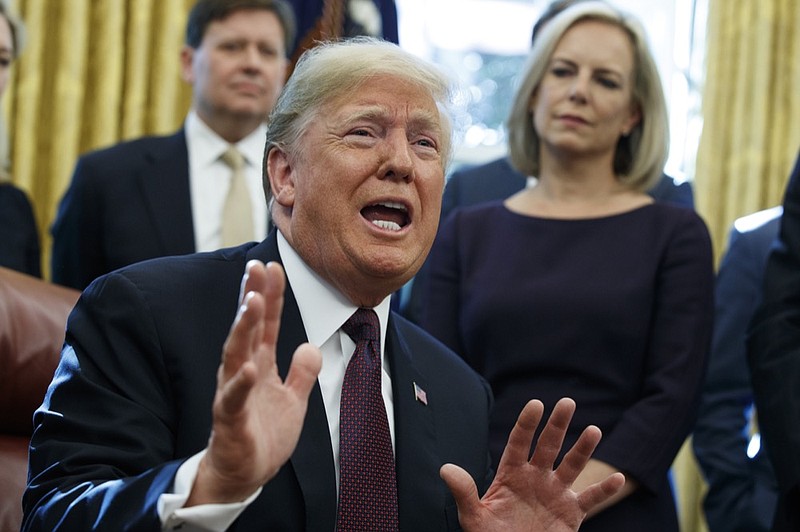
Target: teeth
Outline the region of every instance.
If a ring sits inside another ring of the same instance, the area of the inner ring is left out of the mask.
[[[391,221],[380,220],[376,220],[371,222],[380,228],[392,231],[400,231],[401,229],[400,225],[396,223]]]
[[[378,204],[380,205],[389,208],[391,208],[401,210],[405,212],[407,210],[405,206],[403,204],[394,202],[382,202]]]

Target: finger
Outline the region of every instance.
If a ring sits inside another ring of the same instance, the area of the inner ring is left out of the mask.
[[[566,454],[556,470],[556,476],[569,487],[575,481],[586,466],[601,439],[601,432],[599,428],[595,426],[589,426],[583,431],[578,439],[572,447]]]
[[[454,497],[458,508],[459,518],[463,526],[465,521],[478,512],[480,502],[477,487],[471,476],[462,468],[454,464],[445,464],[440,469],[440,476],[450,490]]]
[[[589,486],[578,494],[578,502],[582,510],[587,513],[593,508],[605,502],[619,492],[623,487],[625,483],[625,476],[617,471],[602,481]]]
[[[267,345],[267,347],[274,350],[277,342],[284,299],[285,282],[285,277],[283,269],[278,263],[270,262],[263,269],[259,274],[260,279],[260,292],[264,298],[265,309],[264,320],[265,326],[261,340]]]
[[[508,468],[517,468],[527,463],[529,457],[532,441],[536,430],[543,416],[544,406],[541,401],[535,400],[531,400],[525,406],[518,417],[518,419],[511,431],[506,448],[504,450],[498,467],[498,471]]]
[[[563,444],[564,438],[575,410],[575,402],[569,398],[562,398],[556,404],[547,422],[538,439],[533,455],[530,460],[531,464],[541,468],[552,468]]]
[[[219,394],[219,404],[221,409],[221,413],[228,417],[233,417],[240,413],[245,406],[247,400],[257,381],[257,370],[254,362],[247,360],[231,378],[226,380],[222,386],[221,393]]]
[[[310,344],[306,343],[299,346],[294,353],[290,367],[285,382],[286,387],[293,390],[298,396],[307,399],[315,383],[321,369],[322,363],[322,355],[318,348]]]
[[[223,346],[222,361],[223,372],[222,379],[218,384],[222,385],[236,374],[244,363],[252,359],[252,352],[263,327],[264,304],[263,297],[255,292],[248,292],[243,299],[225,342]]]

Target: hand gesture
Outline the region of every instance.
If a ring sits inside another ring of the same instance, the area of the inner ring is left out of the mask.
[[[605,501],[621,490],[626,480],[621,473],[615,473],[577,493],[571,489],[573,483],[585,467],[601,437],[600,429],[593,426],[587,427],[556,469],[552,469],[575,409],[574,401],[565,398],[558,402],[539,438],[532,457],[528,459],[531,443],[536,430],[543,416],[544,407],[540,401],[530,401],[522,411],[511,433],[494,481],[482,499],[478,499],[478,491],[471,476],[461,468],[452,464],[445,464],[439,473],[454,495],[458,506],[460,522],[464,530],[485,532],[515,530],[556,531],[576,531],[589,510]]]
[[[200,463],[197,476],[186,506],[198,504],[236,502],[244,500],[274,476],[291,455],[297,444],[306,413],[309,395],[321,368],[321,355],[318,349],[306,343],[296,349],[285,383],[277,373],[276,348],[283,302],[285,279],[282,267],[276,263],[265,264],[251,260],[247,265],[242,284],[239,309],[223,348],[222,361],[218,371],[216,392],[214,400],[212,429],[206,453]]]

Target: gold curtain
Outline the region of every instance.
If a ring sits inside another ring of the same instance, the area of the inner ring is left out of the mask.
[[[728,231],[736,218],[780,203],[788,176],[800,148],[800,3],[796,0],[709,0],[706,59],[706,76],[702,100],[703,130],[698,150],[695,177],[698,209],[709,225],[718,258],[724,251]]]
[[[703,129],[697,155],[694,182],[697,208],[709,226],[717,260],[724,253],[730,228],[736,218],[781,203],[788,175],[800,150],[800,3],[796,0],[708,0],[708,18],[706,32],[706,65],[702,104]],[[681,530],[685,532],[707,531],[701,508],[705,487],[687,440],[673,467],[681,516]]]
[[[180,78],[179,52],[183,42],[186,17],[194,0],[16,0],[8,3],[25,25],[25,43],[3,103],[7,134],[10,142],[11,174],[13,182],[28,192],[33,202],[42,239],[43,269],[49,276],[50,237],[49,229],[79,154],[137,136],[170,132],[179,128],[190,104],[191,90]]]

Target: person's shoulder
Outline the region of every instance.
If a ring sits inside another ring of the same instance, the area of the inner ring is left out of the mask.
[[[500,186],[505,182],[515,190],[523,188],[526,181],[527,177],[512,167],[508,157],[502,157],[480,165],[463,167],[453,171],[448,180],[448,184],[453,183],[460,187],[469,186],[483,186],[490,184],[495,187]]]
[[[471,382],[476,385],[481,385],[482,379],[465,361],[447,346],[416,324],[403,317],[399,313],[393,312],[392,317],[398,332],[401,336],[401,341],[405,343],[412,357],[412,363],[426,374],[446,374],[452,382]]]
[[[169,135],[157,135],[145,136],[126,140],[87,152],[80,157],[81,163],[120,165],[120,159],[139,157],[153,152],[157,153],[164,149],[183,147],[184,151],[186,149],[185,136],[182,130]]]
[[[239,284],[248,258],[248,253],[257,243],[251,242],[240,246],[212,251],[154,258],[128,265],[100,277],[91,284],[102,284],[112,278],[117,277],[133,284],[141,291],[156,294],[162,294],[174,291],[201,293],[221,284]]]
[[[29,200],[26,193],[11,182],[0,182],[0,201],[17,204],[29,204]]]
[[[667,202],[663,202],[656,200],[650,206],[650,212],[662,223],[666,226],[681,225],[699,225],[706,227],[705,221],[696,211],[674,203]]]
[[[733,230],[737,233],[743,236],[750,235],[755,238],[762,234],[772,235],[777,233],[783,211],[783,206],[777,206],[743,216],[735,220],[733,224]]]

